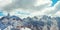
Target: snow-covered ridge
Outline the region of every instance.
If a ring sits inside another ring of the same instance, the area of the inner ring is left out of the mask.
[[[10,14],[6,15],[8,16],[4,16],[0,18],[0,29],[3,30],[27,30],[25,29],[32,30],[60,30],[59,27],[60,29],[60,17],[53,17],[45,15],[39,16],[29,17],[21,19],[21,18],[14,15],[15,16],[10,16]]]

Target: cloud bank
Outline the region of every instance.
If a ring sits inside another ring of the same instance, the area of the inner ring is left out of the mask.
[[[50,0],[4,0],[6,1],[2,0],[1,0],[0,9],[3,10],[3,11],[8,13],[8,12],[12,15],[17,15],[18,16],[19,15],[21,17],[26,17],[31,16],[32,18],[32,16],[45,15],[55,16],[60,9],[60,1],[59,1],[53,6],[51,6],[53,2]],[[11,14],[12,13],[14,14]],[[57,16],[58,16],[58,15],[57,14]]]

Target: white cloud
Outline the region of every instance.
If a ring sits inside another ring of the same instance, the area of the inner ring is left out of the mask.
[[[33,12],[30,14],[33,16],[45,15],[50,15],[53,10],[54,12],[54,8],[52,7],[49,7],[45,8],[41,10]]]
[[[59,16],[60,18],[60,11],[59,11],[55,13],[55,16]]]
[[[11,5],[8,5],[8,7],[7,8],[11,8],[11,9],[6,9],[6,7],[5,7],[6,10],[11,10],[12,9],[12,10],[15,10],[11,12],[12,13],[11,15],[16,15],[20,17],[28,17],[28,16],[33,17],[33,16],[43,15],[47,13],[47,11],[51,11],[47,9],[51,9],[49,5],[51,5],[51,1],[50,0],[38,0],[35,4],[33,1],[32,3],[34,3],[34,4],[31,4],[29,5],[29,4],[25,4],[24,3],[22,4],[19,2],[20,4],[17,4],[17,5],[20,5],[20,6],[15,7],[16,5],[15,3],[14,6]],[[23,14],[15,14],[15,12],[19,11],[21,12],[24,11],[25,14],[27,12],[27,13],[30,13],[29,15],[23,15]],[[21,5],[24,5],[24,6],[21,6]],[[29,2],[30,4],[31,2]],[[38,4],[36,5],[36,4]],[[23,1],[22,1],[23,2]],[[47,2],[48,1],[48,2]],[[15,2],[16,3],[16,2]],[[26,2],[25,3],[26,3]],[[13,4],[13,3],[12,4]],[[21,4],[21,5],[20,5]],[[15,11],[16,10],[16,11]],[[15,11],[15,12],[14,11]]]
[[[51,7],[48,6],[48,7],[42,9],[42,10],[34,12],[30,15],[34,16],[43,15],[54,16],[60,16],[59,13],[60,15],[60,10],[59,12],[60,8],[60,2],[58,2],[55,6]]]
[[[36,1],[35,6],[40,6],[41,5],[48,4],[50,6],[52,2],[50,1],[52,0],[37,0],[37,3]]]
[[[51,0],[0,0],[1,3],[0,3],[0,9],[4,10],[4,11],[10,11],[10,13],[11,15],[15,15],[23,18],[23,17],[28,17],[28,16],[32,17],[32,16],[38,16],[38,15],[51,15],[52,16],[52,15],[58,14],[58,13],[55,13],[60,10],[59,6],[60,7],[60,2],[56,3],[55,6],[51,7],[51,4],[52,4]],[[18,12],[19,10],[20,14],[16,14],[16,12]],[[25,14],[25,13],[28,13],[29,15]],[[21,14],[21,12],[24,13],[24,14]],[[3,8],[1,8],[2,6]],[[12,14],[11,13],[12,13]],[[30,14],[29,13],[30,13]]]
[[[12,3],[12,0],[0,0],[0,8],[10,3]]]
[[[14,9],[15,11],[10,12],[11,17],[13,15],[19,16],[17,17],[25,18],[29,16],[30,16],[31,11],[25,10],[18,8],[19,9]]]
[[[3,7],[2,9],[6,11],[10,11],[14,9],[21,8],[26,9],[30,9],[30,6],[31,8],[36,0],[14,0],[13,2]]]
[[[10,11],[14,9],[20,8],[26,10],[24,9],[35,10],[33,11],[37,10],[40,10],[47,7],[51,5],[51,1],[49,0],[14,0],[13,2],[3,7],[2,9],[6,11]]]

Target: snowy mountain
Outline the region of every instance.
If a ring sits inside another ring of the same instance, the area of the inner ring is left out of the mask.
[[[27,27],[34,30],[40,30],[40,29],[43,30],[47,28],[47,30],[51,30],[51,28],[55,28],[56,27],[56,29],[60,30],[60,17],[51,17],[52,16],[42,15],[42,16],[35,16],[31,18],[31,17],[23,18],[22,20],[20,17],[17,17],[17,16],[11,16],[8,14],[7,16],[4,16],[2,18],[0,18],[0,28],[2,30],[6,29],[7,28],[11,30],[11,29],[18,29],[22,27]],[[10,26],[12,26],[12,28],[9,28]],[[54,27],[54,26],[56,26]],[[48,28],[47,27],[48,27]],[[57,28],[58,27],[58,28]]]

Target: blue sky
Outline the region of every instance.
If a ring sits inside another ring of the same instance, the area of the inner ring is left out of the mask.
[[[15,13],[17,14],[28,15],[31,13],[19,11],[17,12]]]
[[[60,0],[52,0],[52,6],[53,6]]]
[[[3,12],[0,12],[0,16],[4,16]]]

